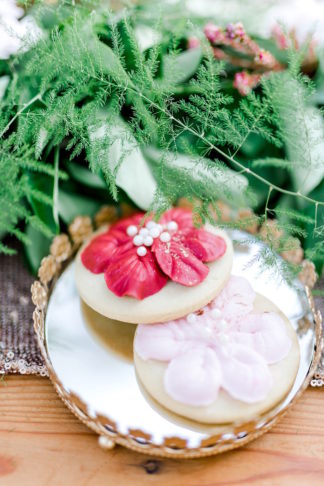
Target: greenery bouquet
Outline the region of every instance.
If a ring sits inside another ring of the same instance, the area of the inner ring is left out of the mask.
[[[42,257],[46,254],[52,237],[60,232],[78,215],[94,215],[104,205],[99,216],[116,217],[132,205],[158,214],[174,204],[189,205],[194,208],[198,225],[204,220],[226,227],[243,229],[268,242],[257,257],[261,266],[267,265],[280,277],[291,279],[300,272],[306,284],[314,284],[315,270],[320,274],[324,260],[324,130],[322,108],[324,101],[324,54],[310,36],[300,43],[293,32],[278,24],[269,39],[247,32],[242,23],[224,23],[220,20],[186,12],[181,1],[161,6],[153,1],[124,6],[84,0],[79,2],[25,2],[25,10],[37,25],[37,35],[24,37],[17,52],[0,61],[0,206],[0,251],[12,253],[6,236],[9,232],[23,242],[30,265],[35,272]]]

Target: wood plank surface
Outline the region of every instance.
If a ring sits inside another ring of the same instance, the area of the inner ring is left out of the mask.
[[[61,402],[48,379],[29,376],[9,376],[0,381],[0,485],[10,486],[27,485],[47,485],[144,486],[148,485],[179,486],[225,486],[240,485],[275,486],[280,485],[315,486],[324,484],[324,389],[308,389],[300,400],[273,430],[244,448],[215,457],[183,461],[167,459],[156,459],[118,447],[111,451],[105,452],[98,447],[96,435],[79,422]]]

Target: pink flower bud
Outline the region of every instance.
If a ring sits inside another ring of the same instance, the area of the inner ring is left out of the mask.
[[[272,35],[279,49],[284,50],[288,48],[289,46],[288,40],[280,25],[278,24],[277,24],[273,27],[272,31]]]
[[[194,49],[199,47],[200,45],[200,40],[196,37],[193,36],[188,39],[188,41],[187,45],[188,49]]]
[[[218,27],[214,24],[210,22],[211,23],[207,23],[204,29],[204,32],[206,37],[211,43],[215,43],[220,38],[221,34],[219,27]]]
[[[251,91],[258,83],[260,81],[261,75],[257,74],[250,74],[245,71],[241,71],[243,72],[237,72],[234,77],[233,85],[234,89],[235,87],[241,95],[244,96],[248,95]]]

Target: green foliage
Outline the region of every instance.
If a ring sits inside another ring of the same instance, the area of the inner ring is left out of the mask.
[[[92,2],[82,2],[76,7],[66,0],[54,10],[42,6],[34,12],[48,32],[29,51],[16,56],[6,67],[10,77],[0,108],[0,178],[0,205],[8,209],[0,214],[0,233],[7,231],[25,241],[22,226],[27,223],[27,237],[31,226],[48,237],[70,221],[78,212],[92,214],[102,201],[118,200],[126,194],[140,207],[160,212],[183,196],[202,201],[199,210],[202,217],[212,219],[211,210],[219,198],[236,207],[254,206],[264,218],[276,214],[285,221],[287,235],[297,235],[306,241],[318,226],[318,216],[323,205],[323,193],[313,197],[310,192],[316,190],[316,180],[303,173],[315,171],[319,179],[323,169],[321,118],[320,112],[312,106],[312,93],[309,81],[299,75],[298,56],[291,55],[290,69],[270,76],[257,91],[240,100],[226,79],[228,66],[214,60],[210,47],[202,41],[202,49],[186,50],[186,38],[194,28],[182,19],[171,25],[166,20],[154,23],[159,38],[143,51],[136,39],[136,22],[144,22],[141,7],[116,15],[101,9]],[[265,253],[262,258],[267,265],[271,264],[271,253]],[[284,179],[276,177],[279,169],[285,173]],[[297,218],[300,210],[307,212],[304,218]],[[318,233],[314,248],[319,244]],[[9,251],[1,245],[0,250]]]

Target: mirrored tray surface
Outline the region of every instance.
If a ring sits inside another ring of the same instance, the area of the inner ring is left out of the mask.
[[[60,395],[77,416],[102,436],[112,441],[143,452],[167,456],[194,457],[213,454],[240,446],[268,430],[307,385],[314,367],[316,344],[318,349],[320,324],[316,321],[310,300],[299,283],[295,289],[281,281],[277,281],[269,271],[260,271],[259,264],[250,263],[262,243],[252,243],[247,246],[236,244],[232,274],[246,277],[257,292],[272,300],[290,320],[298,335],[301,355],[299,370],[293,387],[285,399],[269,412],[246,424],[229,424],[222,426],[208,426],[189,421],[165,411],[145,394],[138,383],[132,361],[132,337],[136,326],[118,323],[105,330],[104,318],[80,301],[75,285],[73,260],[65,269],[52,289],[45,317],[45,345],[43,351],[50,370],[51,377]],[[235,232],[231,235],[235,241],[247,241],[247,234]]]

